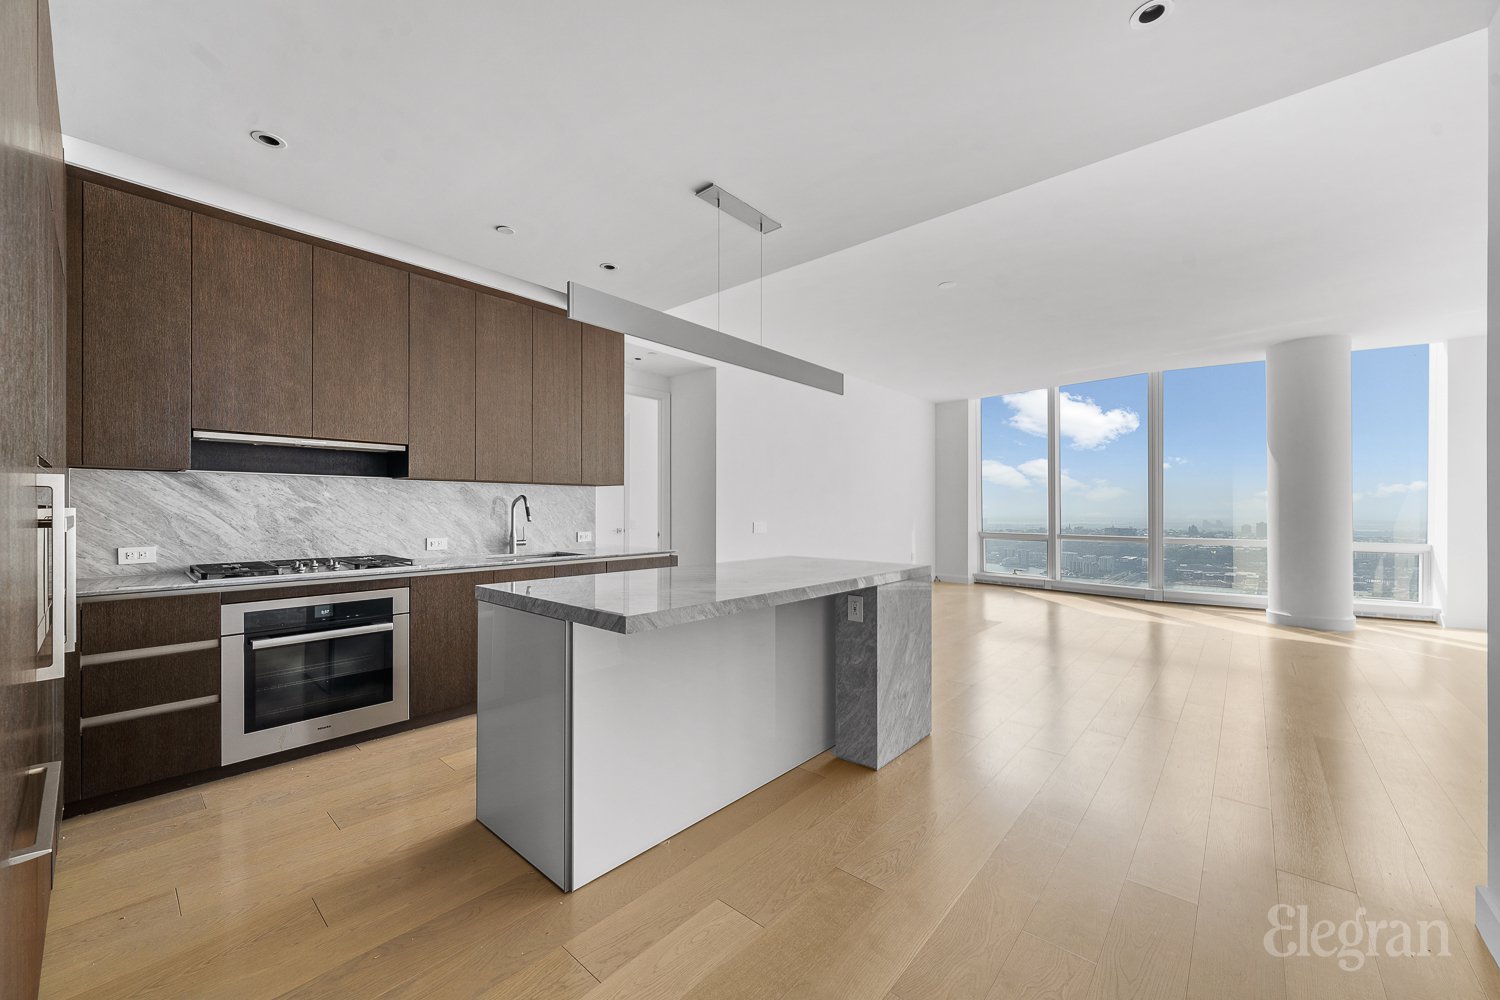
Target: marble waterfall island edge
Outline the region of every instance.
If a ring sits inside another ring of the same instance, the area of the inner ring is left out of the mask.
[[[772,558],[658,570],[640,570],[590,577],[574,577],[477,587],[476,596],[480,601],[613,632],[631,634],[909,580],[931,582],[931,568],[923,565],[798,557]]]

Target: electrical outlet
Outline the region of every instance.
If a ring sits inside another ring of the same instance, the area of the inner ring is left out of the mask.
[[[157,559],[157,548],[153,546],[117,547],[117,565],[148,563],[155,563]]]
[[[443,551],[448,549],[448,539],[445,537],[430,537],[426,539],[426,551]]]
[[[593,541],[593,531],[578,531],[576,534],[576,543],[589,543]]]
[[[752,534],[764,534],[768,533],[768,523],[764,521],[754,521],[752,524]]]
[[[864,620],[864,614],[863,597],[851,595],[848,599],[848,621],[861,624]]]

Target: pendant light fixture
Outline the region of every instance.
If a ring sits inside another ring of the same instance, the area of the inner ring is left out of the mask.
[[[844,390],[843,374],[757,343],[697,324],[572,281],[568,285],[568,317],[584,323],[603,327],[650,342],[842,395]],[[781,228],[781,224],[713,183],[696,192],[696,196],[730,217],[758,231],[762,241],[767,234]],[[763,289],[764,273],[762,253],[759,279]]]

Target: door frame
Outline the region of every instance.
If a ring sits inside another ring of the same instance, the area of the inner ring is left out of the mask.
[[[661,549],[671,549],[671,393],[667,391],[627,382],[624,394],[657,400],[658,408],[658,543]],[[628,428],[625,435],[625,486],[622,499],[623,518],[628,542],[630,519],[630,503],[629,478],[631,466]]]

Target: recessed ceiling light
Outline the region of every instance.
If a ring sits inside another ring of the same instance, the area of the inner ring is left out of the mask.
[[[249,133],[252,139],[256,142],[267,147],[279,149],[286,147],[286,142],[280,137],[272,133],[264,131],[256,130]]]
[[[946,280],[938,283],[938,289],[947,290],[957,287],[958,282],[954,280]]]
[[[1150,0],[1150,2],[1144,3],[1135,9],[1131,16],[1131,26],[1137,28],[1148,27],[1160,21],[1170,12],[1172,5],[1171,0]]]
[[[598,265],[602,270],[611,271],[618,269],[616,264],[608,262],[603,262]]]
[[[495,232],[502,235],[513,235],[515,231],[512,226],[501,224],[493,227]]]

